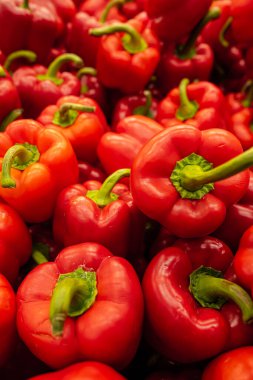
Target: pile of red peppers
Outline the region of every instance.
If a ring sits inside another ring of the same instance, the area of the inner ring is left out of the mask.
[[[253,380],[253,27],[253,0],[0,0],[0,338],[0,380]]]

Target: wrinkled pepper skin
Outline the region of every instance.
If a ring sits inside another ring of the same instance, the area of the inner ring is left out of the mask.
[[[0,197],[17,211],[26,222],[33,223],[39,223],[47,220],[52,216],[57,196],[64,187],[77,182],[78,176],[78,165],[76,157],[69,141],[60,133],[52,128],[44,129],[39,122],[27,119],[15,121],[9,124],[5,132],[0,133],[0,153],[1,171],[4,156],[8,150],[16,144],[21,144],[28,143],[37,147],[40,154],[37,161],[27,166],[23,171],[16,168],[11,167],[11,175],[15,180],[16,183],[14,188],[0,186]],[[3,173],[1,177],[3,181]]]
[[[19,335],[35,356],[53,368],[62,368],[79,361],[84,360],[99,361],[118,369],[122,369],[128,365],[135,355],[141,335],[143,314],[143,298],[140,284],[134,269],[128,261],[122,258],[112,256],[111,252],[101,245],[94,243],[85,243],[69,247],[61,251],[54,262],[39,265],[27,275],[18,290],[17,299],[17,323]],[[97,294],[94,302],[88,310],[78,317],[74,318],[70,317],[66,318],[61,336],[54,336],[49,316],[52,293],[60,274],[72,272],[78,268],[95,273]]]
[[[243,347],[232,350],[221,355],[216,358],[209,363],[204,371],[201,379],[204,380],[251,380],[253,377],[253,347]]]
[[[126,380],[126,378],[121,375],[112,368],[104,364],[97,362],[84,362],[82,363],[74,364],[62,370],[53,372],[54,373],[48,373],[30,378],[27,380],[62,380],[64,377],[64,380],[78,380],[82,379],[89,380]]]

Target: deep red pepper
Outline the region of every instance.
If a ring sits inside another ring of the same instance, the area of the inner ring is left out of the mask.
[[[0,193],[1,198],[19,212],[25,221],[38,223],[49,219],[52,215],[58,193],[65,187],[76,182],[78,177],[78,166],[76,157],[70,143],[62,134],[55,130],[50,128],[44,129],[39,123],[32,120],[21,120],[10,123],[5,132],[0,133],[1,180]]]
[[[93,243],[85,243],[63,249],[54,262],[40,265],[27,275],[18,290],[17,299],[18,304],[17,323],[19,333],[24,342],[36,356],[53,368],[61,368],[81,360],[92,360],[102,362],[119,369],[126,367],[135,355],[141,335],[143,312],[143,302],[141,288],[136,273],[128,261],[122,258],[112,256],[111,252],[101,245]],[[72,302],[78,296],[79,303]]]
[[[1,103],[0,112],[0,130],[4,130],[6,126],[6,122],[4,122],[4,119],[15,109],[21,109],[21,104],[18,92],[15,86],[11,77],[5,69],[0,64],[0,105]]]
[[[100,168],[92,166],[86,162],[80,161],[78,161],[79,175],[79,183],[81,183],[85,182],[89,180],[93,180],[101,182],[105,181],[106,175]]]
[[[178,88],[171,90],[163,100],[159,103],[156,120],[167,128],[176,125],[181,122],[184,122],[201,130],[212,128],[222,128],[226,129],[226,122],[224,116],[225,99],[220,89],[211,82],[200,81],[198,82],[189,84],[189,79],[183,79],[180,83]]]
[[[112,173],[120,168],[131,167],[135,157],[145,143],[162,130],[162,126],[153,120],[141,115],[136,115],[134,116],[130,116],[123,119],[116,125],[115,132],[108,132],[103,135],[98,145],[98,149],[97,151],[99,159],[107,173]]]
[[[201,131],[192,126],[185,124],[165,129],[149,140],[137,155],[131,169],[131,188],[134,200],[137,206],[146,215],[162,224],[172,234],[182,237],[197,237],[212,233],[221,225],[225,218],[227,208],[241,199],[247,189],[249,181],[249,170],[242,170],[252,165],[252,154],[250,150],[241,155],[243,149],[238,139],[228,131],[220,129],[212,129]]]
[[[231,0],[231,15],[233,19],[231,25],[232,30],[235,41],[239,44],[246,45],[244,46],[251,47],[253,40],[253,34],[251,26],[253,14],[253,4],[251,0]]]
[[[97,160],[97,146],[101,137],[108,129],[107,123],[104,115],[98,104],[93,100],[89,98],[80,98],[76,96],[66,96],[60,98],[55,105],[50,105],[44,109],[37,119],[46,128],[54,128],[65,136],[70,141],[78,160],[82,160],[94,164]]]
[[[72,365],[62,370],[44,374],[33,377],[27,380],[59,380],[63,379],[63,375],[65,380],[77,380],[81,378],[88,380],[125,380],[127,379],[113,369],[113,368],[98,362],[94,362],[88,361]]]
[[[14,72],[13,79],[15,85],[19,93],[24,111],[24,116],[28,118],[36,118],[45,107],[51,104],[55,104],[60,97],[70,95],[74,95],[78,96],[80,93],[80,82],[76,75],[70,72],[66,71],[59,72],[62,65],[67,62],[73,62],[74,65],[79,68],[83,66],[83,62],[81,58],[73,54],[66,53],[58,57],[49,65],[48,70],[46,67],[39,65],[35,65],[32,67],[22,67]]]
[[[213,357],[223,351],[235,346],[247,345],[252,343],[252,332],[253,326],[247,323],[251,322],[253,314],[253,301],[247,292],[237,284],[223,278],[233,258],[230,250],[223,251],[201,250],[196,253],[194,244],[184,242],[178,246],[164,249],[152,259],[144,275],[142,283],[146,308],[146,336],[150,344],[169,360],[181,363],[194,362]],[[225,303],[230,299],[235,303]],[[238,305],[241,310],[238,317]]]

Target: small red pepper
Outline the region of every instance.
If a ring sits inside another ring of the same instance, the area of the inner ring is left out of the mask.
[[[64,377],[64,380],[77,380],[81,378],[87,380],[125,380],[127,379],[117,372],[111,367],[102,363],[88,361],[74,364],[62,370],[56,371],[49,373],[47,373],[30,378],[27,380],[62,380]]]
[[[97,160],[97,146],[101,137],[108,129],[107,123],[104,115],[98,104],[93,100],[89,98],[80,98],[76,96],[66,96],[60,98],[55,105],[50,105],[44,109],[37,119],[46,128],[50,128],[52,127],[63,134],[70,142],[74,150],[78,160],[82,160],[94,164]]]
[[[101,182],[105,181],[106,175],[100,168],[92,166],[86,162],[80,161],[78,161],[79,175],[79,183],[81,183],[85,182],[89,180],[93,180]]]
[[[249,170],[243,170],[252,165],[252,151],[248,150],[242,154],[242,148],[238,139],[228,131],[221,129],[209,129],[201,132],[195,127],[184,124],[165,129],[149,140],[137,155],[131,169],[131,189],[135,203],[144,214],[162,224],[171,234],[181,237],[198,237],[212,233],[221,225],[225,218],[227,208],[240,200],[246,192],[249,181]]]
[[[25,221],[30,222],[40,222],[48,220],[52,215],[58,193],[65,187],[77,181],[78,175],[78,166],[76,158],[70,143],[62,134],[55,130],[50,128],[44,129],[39,123],[32,120],[20,120],[10,123],[5,132],[0,133],[1,180],[0,193],[1,198],[19,212]]]
[[[102,362],[120,370],[128,365],[135,355],[141,337],[143,313],[143,300],[140,283],[134,270],[127,260],[119,257],[115,257],[103,246],[93,243],[85,243],[69,247],[61,251],[54,262],[39,265],[27,275],[18,290],[17,297],[18,310],[17,315],[17,325],[19,334],[32,353],[52,368],[61,368],[81,360],[90,360]]]
[[[78,96],[80,93],[80,82],[76,75],[68,71],[59,72],[60,68],[66,63],[71,62],[77,67],[82,67],[83,63],[82,59],[74,54],[67,53],[59,56],[49,65],[48,70],[46,67],[39,65],[35,65],[32,67],[22,67],[15,71],[13,75],[13,80],[21,99],[22,105],[24,109],[24,116],[28,118],[36,118],[45,107],[52,104],[55,104],[60,97],[70,95],[74,95]]]
[[[201,130],[212,128],[222,128],[226,129],[226,122],[224,116],[225,99],[221,90],[217,86],[210,82],[201,81],[189,84],[189,80],[184,77],[180,83],[178,88],[171,90],[163,100],[159,103],[156,120],[167,128],[184,122]]]

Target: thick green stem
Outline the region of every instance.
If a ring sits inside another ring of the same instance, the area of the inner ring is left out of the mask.
[[[219,8],[214,7],[210,9],[209,10],[202,20],[201,20],[193,30],[189,38],[185,44],[180,46],[178,49],[177,54],[181,59],[187,59],[192,57],[195,53],[195,48],[194,50],[195,43],[201,32],[207,23],[219,17],[221,12]]]
[[[104,27],[95,28],[90,30],[90,34],[94,36],[100,37],[100,36],[122,32],[126,34],[122,37],[122,43],[125,50],[131,54],[135,54],[143,51],[147,49],[148,46],[147,43],[137,31],[136,29],[128,24],[124,23],[115,23],[115,24],[103,26]]]
[[[23,0],[23,2],[21,6],[21,7],[25,9],[29,9],[29,0]]]
[[[230,27],[232,23],[233,19],[233,17],[229,17],[224,24],[219,34],[219,40],[222,46],[226,48],[229,47],[230,43],[229,42],[225,37],[225,35],[227,31]]]
[[[180,82],[179,87],[180,102],[180,106],[177,110],[176,114],[176,118],[181,121],[184,121],[193,118],[196,114],[199,108],[199,104],[195,101],[190,101],[187,94],[187,87],[190,81],[186,78],[185,78]]]
[[[5,78],[6,77],[6,73],[3,67],[0,65],[0,78]]]
[[[23,111],[23,109],[14,109],[5,117],[0,125],[0,132],[3,132],[9,124],[15,120],[22,115]]]
[[[25,58],[27,60],[32,63],[36,61],[37,57],[37,55],[33,52],[29,50],[19,50],[9,54],[4,63],[4,68],[9,71],[10,71],[10,68],[13,62],[14,61],[21,58]]]
[[[151,110],[152,102],[152,95],[151,91],[147,90],[145,90],[144,92],[145,100],[146,98],[145,104],[137,107],[133,110],[133,115],[141,115],[146,116],[150,118],[153,118],[153,114]]]
[[[55,114],[53,119],[53,123],[62,127],[67,127],[73,125],[77,118],[79,114],[79,112],[94,112],[96,108],[93,106],[86,106],[81,104],[69,103],[65,103],[61,105],[59,109]]]
[[[112,192],[113,188],[122,178],[129,177],[130,175],[131,170],[129,169],[119,169],[113,173],[108,177],[106,179],[99,190],[91,190],[86,193],[86,197],[87,197],[91,199],[100,207],[104,207],[111,203],[112,202],[118,199],[118,196]]]
[[[127,0],[111,0],[106,6],[103,11],[100,17],[100,23],[105,23],[107,19],[109,13],[112,8],[124,5],[125,4]]]
[[[3,159],[2,166],[1,182],[1,186],[5,188],[15,188],[16,184],[15,180],[11,176],[11,166],[20,170],[24,170],[28,166],[38,161],[39,160],[40,154],[37,147],[27,143],[22,144],[17,144],[8,149]]]
[[[85,67],[83,68],[82,68],[78,71],[77,76],[79,79],[84,75],[98,76],[97,75],[97,70],[95,68],[91,67]]]
[[[196,270],[190,275],[190,290],[197,301],[204,307],[208,307],[218,309],[220,309],[226,301],[231,300],[239,307],[242,313],[242,317],[243,321],[248,323],[252,322],[253,318],[253,302],[250,296],[243,288],[236,284],[221,277],[221,272],[215,270],[211,268],[201,267]]]
[[[95,301],[97,293],[96,278],[96,273],[84,271],[82,268],[79,268],[73,272],[60,275],[57,283],[53,291],[50,306],[50,318],[52,326],[53,334],[58,337],[63,335],[64,325],[67,316],[76,317],[81,315],[92,306]]]
[[[253,100],[253,82],[252,80],[248,80],[241,91],[245,93],[245,97],[242,101],[241,104],[245,107],[251,107]]]

